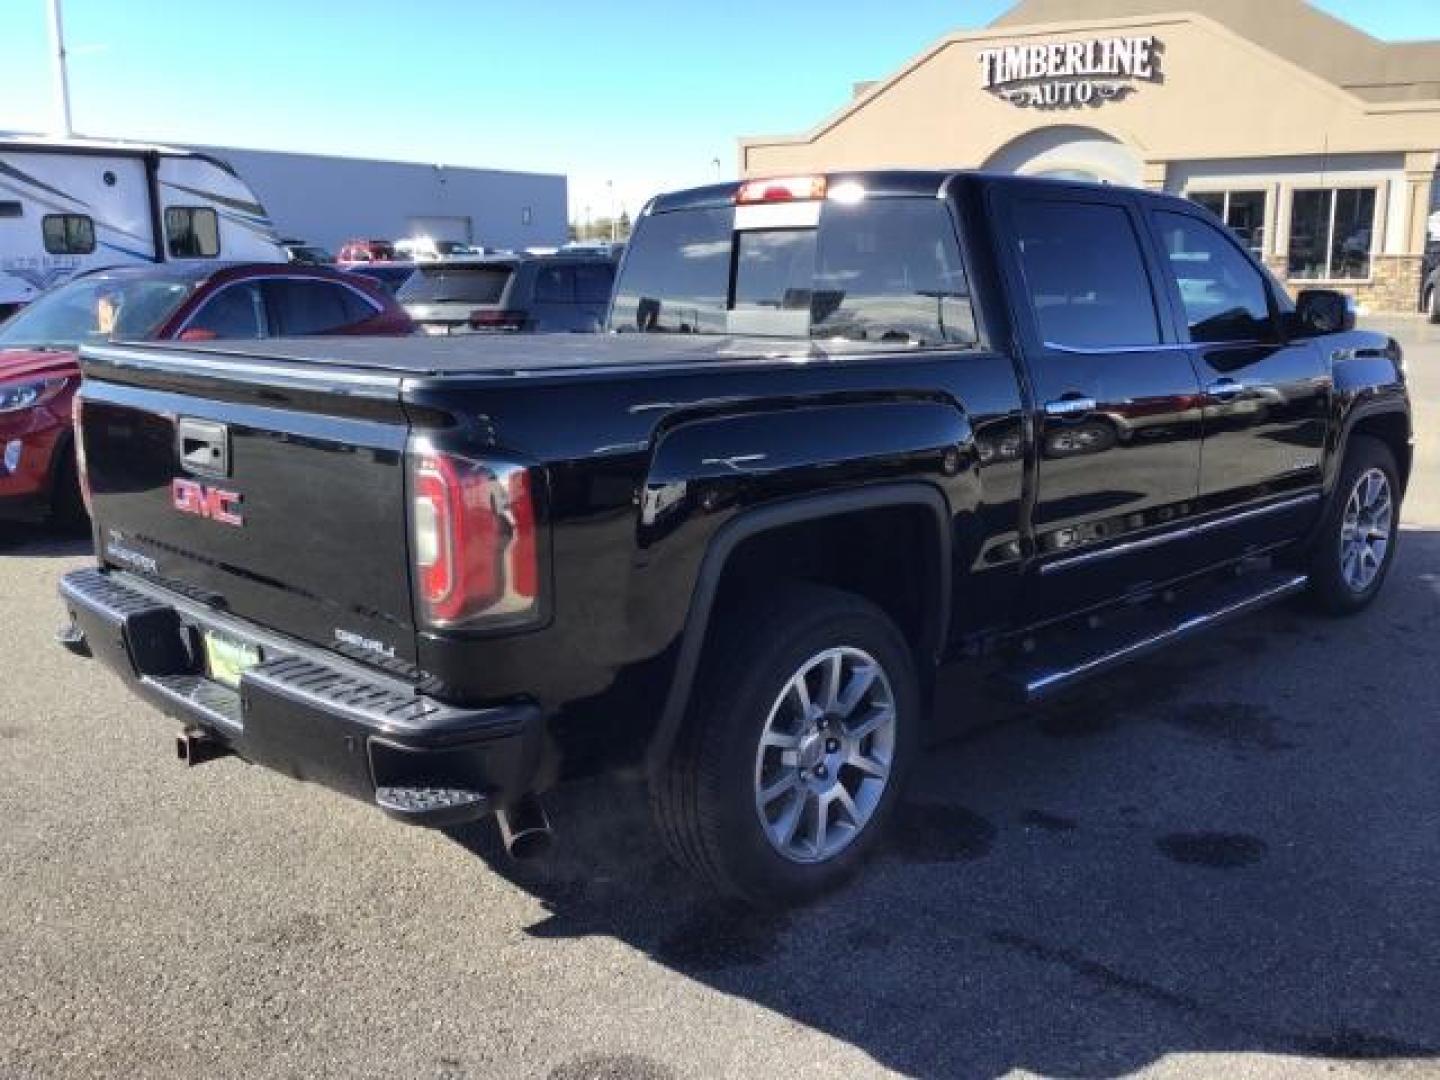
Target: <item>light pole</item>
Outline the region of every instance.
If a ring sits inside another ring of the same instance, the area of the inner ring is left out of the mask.
[[[62,0],[49,0],[49,22],[53,48],[53,67],[59,135],[64,138],[73,137],[68,85],[67,56],[64,41],[63,21],[61,8]]]
[[[718,184],[721,180],[721,174],[722,166],[721,159],[717,157],[713,158],[711,163],[715,170],[715,179]]]

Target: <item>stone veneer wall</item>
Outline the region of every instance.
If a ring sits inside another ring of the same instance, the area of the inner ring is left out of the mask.
[[[1418,310],[1423,264],[1423,255],[1373,255],[1372,260],[1372,275],[1370,281],[1362,283],[1344,283],[1333,286],[1338,290],[1352,296],[1368,313],[1413,313]],[[1265,263],[1281,281],[1285,281],[1293,294],[1306,287],[1329,287],[1327,283],[1295,282],[1287,280],[1287,259],[1283,256],[1266,256]]]

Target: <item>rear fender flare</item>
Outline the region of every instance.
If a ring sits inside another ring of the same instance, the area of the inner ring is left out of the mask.
[[[676,664],[658,723],[652,735],[648,755],[650,775],[656,775],[669,756],[687,712],[715,608],[718,587],[730,558],[742,542],[777,528],[856,512],[895,507],[924,507],[934,517],[939,557],[937,572],[939,597],[931,612],[925,640],[933,661],[938,662],[949,626],[952,589],[951,512],[943,494],[937,487],[920,481],[877,484],[838,492],[819,494],[760,507],[741,514],[721,527],[710,541],[699,570],[684,625]]]

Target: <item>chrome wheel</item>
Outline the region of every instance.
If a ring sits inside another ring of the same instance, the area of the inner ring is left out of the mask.
[[[897,717],[894,693],[885,671],[873,657],[858,648],[842,647],[825,650],[806,661],[786,684],[771,707],[757,750],[755,762],[755,806],[769,842],[778,853],[796,863],[826,862],[847,847],[862,831],[875,813],[888,784],[895,750]]]
[[[1347,586],[1356,594],[1364,593],[1371,587],[1384,565],[1391,542],[1394,508],[1390,482],[1382,469],[1370,468],[1358,478],[1347,500],[1341,527],[1340,554],[1341,574]]]

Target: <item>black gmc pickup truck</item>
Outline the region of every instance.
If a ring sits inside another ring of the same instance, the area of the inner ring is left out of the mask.
[[[923,741],[938,669],[957,660],[983,666],[998,691],[1031,700],[1235,615],[1304,590],[1327,612],[1355,612],[1373,600],[1393,559],[1411,456],[1411,424],[1400,348],[1384,335],[1358,331],[1343,296],[1316,290],[1293,301],[1212,216],[1182,200],[1139,191],[976,174],[874,172],[745,182],[660,196],[645,209],[622,265],[606,334],[115,346],[87,349],[76,427],[99,564],[64,578],[64,645],[104,661],[144,697],[184,723],[177,749],[192,764],[226,752],[364,799],[404,821],[443,826],[494,815],[512,852],[541,847],[550,830],[538,795],[566,778],[613,765],[646,768],[659,830],[677,858],[720,890],[761,902],[797,901],[833,886],[879,842]]]

